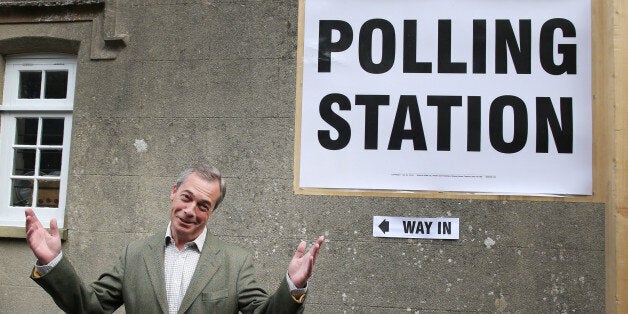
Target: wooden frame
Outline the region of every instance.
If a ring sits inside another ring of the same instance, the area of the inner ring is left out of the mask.
[[[612,158],[605,168],[608,174],[608,185],[609,193],[606,204],[606,313],[628,313],[628,176],[628,142],[626,138],[628,125],[628,110],[626,103],[628,80],[628,56],[625,51],[628,47],[628,24],[627,20],[628,0],[595,2],[595,6],[599,7],[597,17],[594,15],[600,39],[600,43],[596,46],[601,51],[599,56],[604,65],[604,72],[599,74],[600,84],[597,89],[605,89],[601,94],[605,105],[606,128],[611,142],[605,148],[604,152]]]

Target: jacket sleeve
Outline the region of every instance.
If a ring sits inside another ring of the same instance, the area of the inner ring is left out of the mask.
[[[255,279],[254,268],[251,256],[247,255],[239,272],[237,281],[238,299],[239,308],[242,313],[302,313],[304,308],[303,303],[296,302],[291,296],[287,282],[284,275],[280,284],[275,293],[269,296],[260,288]]]
[[[112,270],[101,275],[98,280],[88,285],[84,284],[72,265],[65,255],[64,255],[60,262],[49,272],[45,275],[37,278],[31,274],[31,278],[47,292],[52,297],[54,301],[64,312],[71,313],[110,313],[116,310],[123,303],[122,292],[122,280],[124,272],[124,255],[121,256],[118,264],[114,266]]]

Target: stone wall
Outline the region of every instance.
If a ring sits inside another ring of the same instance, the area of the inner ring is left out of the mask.
[[[293,178],[294,130],[298,1],[283,0],[141,1],[108,1],[105,8],[96,1],[76,2],[61,6],[67,10],[81,9],[84,18],[56,13],[51,19],[43,19],[50,7],[30,7],[28,13],[18,10],[19,16],[0,13],[0,41],[26,37],[58,38],[79,42],[77,75],[66,224],[69,237],[62,248],[87,283],[112,266],[125,245],[137,238],[164,231],[168,218],[168,193],[179,171],[193,162],[208,161],[223,170],[228,186],[227,197],[209,224],[210,231],[225,240],[238,244],[254,252],[258,281],[269,291],[275,290],[300,239],[312,241],[320,234],[327,237],[311,280],[306,313],[523,312],[604,312],[604,204],[583,203],[459,200],[295,195],[292,190]],[[44,313],[56,308],[51,298],[28,278],[34,258],[23,239],[0,239],[0,313]],[[373,216],[460,217],[460,241],[382,239],[371,237]],[[107,38],[118,38],[118,45],[107,46]],[[94,53],[94,49],[107,50],[106,54]],[[29,13],[41,16],[29,21]]]

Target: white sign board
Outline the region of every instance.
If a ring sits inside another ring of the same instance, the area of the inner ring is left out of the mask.
[[[459,218],[423,218],[401,217],[379,216],[373,216],[373,237],[408,238],[441,239],[459,239]]]
[[[297,188],[470,192],[518,195],[592,195],[591,0],[476,0],[304,0],[301,71],[302,84],[297,105],[297,169],[295,177]]]

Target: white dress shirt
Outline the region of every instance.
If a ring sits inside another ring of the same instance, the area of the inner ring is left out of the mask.
[[[168,305],[170,314],[177,313],[192,278],[201,253],[208,229],[204,228],[203,231],[194,241],[185,243],[184,247],[180,250],[176,247],[175,242],[171,234],[170,223],[166,231],[165,242],[165,249],[164,270]]]

